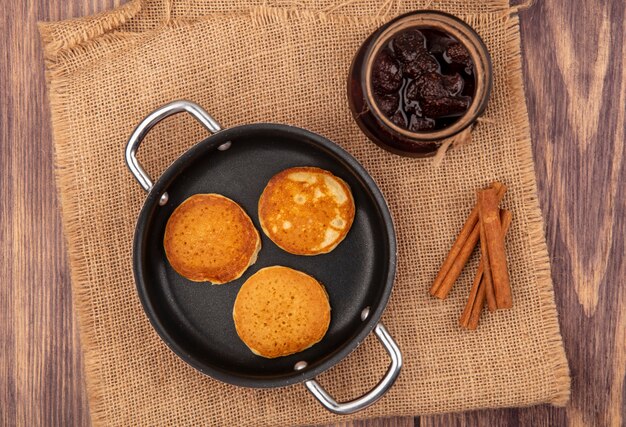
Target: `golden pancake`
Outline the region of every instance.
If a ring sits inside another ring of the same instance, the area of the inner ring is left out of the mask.
[[[312,277],[302,272],[281,266],[272,266],[260,270],[249,278],[241,288],[236,298],[233,310],[233,318],[238,335],[254,354],[268,358],[274,358],[299,352],[310,347],[322,339],[330,324],[330,306],[327,294],[322,284]]]
[[[355,210],[354,201],[349,187],[344,181],[325,170],[312,167],[298,167],[285,170],[272,177],[265,188],[260,198],[258,207],[260,224],[264,232],[273,242],[286,251],[298,255],[316,255],[330,252],[345,238],[354,220]]]
[[[254,264],[261,246],[260,236],[249,217],[237,203],[219,194],[197,194],[190,197],[174,210],[166,225],[164,240],[164,246],[167,258],[173,268],[180,274],[190,280],[200,282],[206,281],[215,284],[222,284],[239,278],[250,265]]]

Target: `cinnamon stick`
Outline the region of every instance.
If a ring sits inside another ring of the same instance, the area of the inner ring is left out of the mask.
[[[479,221],[484,239],[480,246],[486,248],[483,254],[485,267],[484,268],[484,275],[486,279],[486,292],[489,304],[489,277],[490,275],[495,300],[497,308],[512,308],[512,300],[509,276],[508,271],[504,241],[504,236],[498,208],[499,201],[497,191],[490,189],[486,189],[478,192]]]
[[[485,304],[485,286],[481,285],[479,288],[475,303],[471,311],[470,317],[468,323],[467,329],[472,330],[476,330],[478,326],[479,320]]]
[[[484,306],[486,297],[486,289],[483,277],[484,260],[482,257],[468,298],[468,301],[462,314],[459,322],[460,326],[474,331],[477,328],[480,316]],[[511,212],[507,210],[500,210],[500,217],[502,224],[503,235],[505,235],[508,231],[512,218]]]
[[[445,299],[452,288],[454,283],[459,276],[472,253],[479,239],[479,226],[477,223],[464,244],[457,256],[454,260],[450,268],[440,286],[434,294],[434,296],[441,299]]]
[[[497,309],[497,305],[494,292],[491,271],[488,254],[487,252],[486,239],[484,232],[484,228],[481,222],[479,220],[480,234],[481,262],[483,265],[483,278],[487,303],[489,311],[494,311]]]
[[[441,299],[445,299],[450,291],[477,243],[477,237],[480,232],[478,226],[478,205],[475,205],[454,243],[440,269],[430,290],[430,294]],[[506,186],[499,182],[495,181],[489,186],[496,191],[500,201],[507,190]]]
[[[484,287],[482,282],[483,274],[483,263],[481,259],[472,285],[470,289],[470,293],[468,297],[468,300],[460,318],[459,322],[460,326],[465,328],[469,328],[469,322],[475,307],[479,304],[479,293],[482,293],[482,302],[480,306],[481,311],[484,304]]]

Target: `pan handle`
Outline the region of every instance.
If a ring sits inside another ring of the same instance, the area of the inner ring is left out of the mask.
[[[184,100],[179,100],[168,103],[159,108],[146,117],[135,129],[129,139],[126,147],[125,158],[128,167],[133,175],[145,191],[149,192],[153,186],[153,181],[138,161],[136,155],[138,149],[144,138],[153,126],[169,116],[182,112],[186,112],[190,114],[208,130],[212,134],[219,132],[222,128],[217,121],[198,105],[192,102]],[[164,206],[168,198],[167,193],[164,193],[161,197],[159,204]],[[221,146],[218,148],[225,149],[229,147],[222,148]]]
[[[338,402],[332,397],[328,393],[316,380],[307,380],[304,384],[311,394],[328,410],[336,414],[343,415],[351,414],[361,410],[371,405],[377,401],[386,393],[396,380],[402,367],[402,356],[397,344],[393,339],[382,323],[378,323],[374,330],[374,332],[391,358],[391,363],[385,375],[382,379],[373,389],[356,399],[346,402]],[[300,369],[302,369],[307,365],[301,365]]]

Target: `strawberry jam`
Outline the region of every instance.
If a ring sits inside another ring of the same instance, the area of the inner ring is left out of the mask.
[[[438,30],[419,28],[409,28],[395,35],[374,59],[372,71],[372,83],[375,101],[382,112],[395,124],[410,131],[419,132],[442,129],[457,121],[468,109],[473,99],[475,86],[474,75],[474,64],[467,49],[452,37]]]

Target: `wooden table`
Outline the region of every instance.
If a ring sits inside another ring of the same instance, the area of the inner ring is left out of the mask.
[[[572,376],[572,398],[564,410],[548,406],[503,410],[484,410],[461,414],[380,420],[350,424],[359,426],[528,425],[620,425],[626,421],[625,387],[626,351],[626,157],[624,140],[626,124],[626,33],[624,0],[571,0],[562,3],[543,1],[521,15],[525,77],[540,198],[546,222],[546,230],[560,322]],[[0,101],[0,341],[0,425],[90,425],[81,353],[72,307],[67,258],[54,183],[52,142],[41,49],[35,21],[64,19],[89,14],[118,5],[120,0],[55,0],[5,1],[0,19]]]

